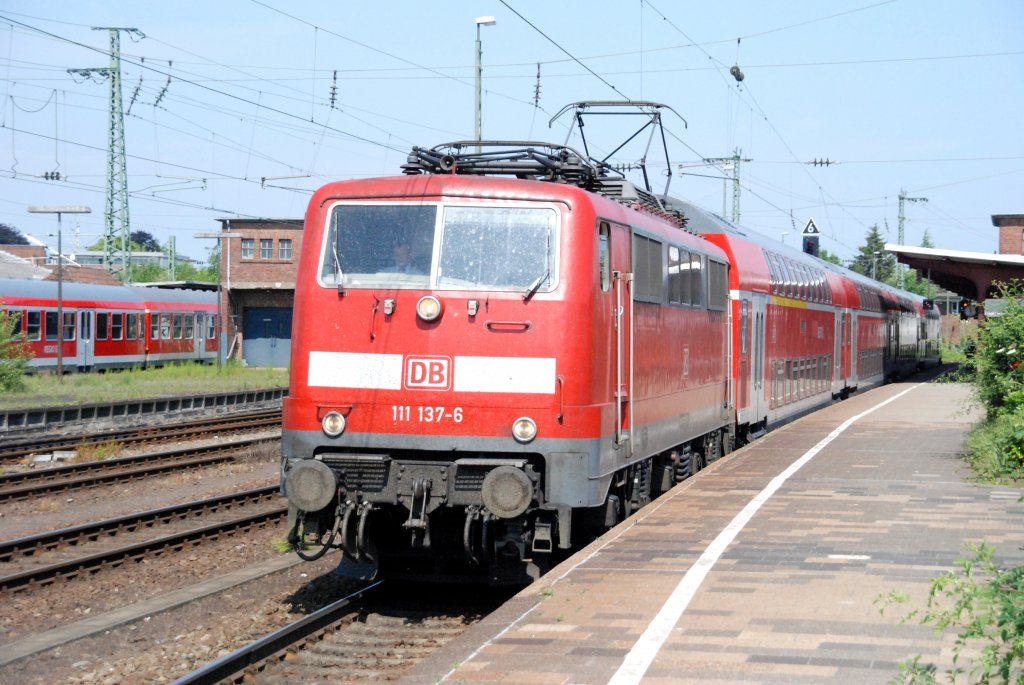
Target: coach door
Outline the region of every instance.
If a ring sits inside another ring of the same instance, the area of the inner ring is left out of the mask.
[[[854,311],[849,315],[850,319],[849,342],[850,365],[849,369],[850,385],[856,387],[859,381],[858,344],[858,321],[857,312]]]
[[[766,345],[765,327],[767,295],[763,293],[753,293],[751,305],[751,333],[752,337],[751,372],[751,408],[754,413],[751,423],[758,423],[767,417],[769,406],[765,386],[765,353]]]
[[[632,239],[631,232],[627,227],[605,223],[601,223],[601,241],[605,240],[606,231],[611,231],[608,237],[610,252],[610,286],[613,300],[612,329],[614,353],[612,357],[612,375],[616,408],[615,443],[617,447],[622,446],[625,450],[622,456],[629,458],[632,454],[631,428],[633,424],[632,398],[633,394],[633,344],[633,302]]]
[[[79,335],[78,348],[79,352],[78,356],[80,365],[84,367],[91,367],[94,363],[93,326],[93,322],[94,312],[87,310],[81,310],[79,316]]]

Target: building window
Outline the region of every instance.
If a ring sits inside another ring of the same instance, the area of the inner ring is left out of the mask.
[[[273,239],[260,239],[260,259],[273,259]]]
[[[279,258],[283,260],[292,260],[292,239],[281,239],[279,242]]]
[[[243,259],[254,259],[254,247],[255,243],[254,239],[241,239],[241,255]]]

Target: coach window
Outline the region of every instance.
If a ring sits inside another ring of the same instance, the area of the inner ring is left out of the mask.
[[[173,339],[182,339],[182,314],[176,312],[173,316]]]
[[[273,239],[260,239],[260,258],[268,260],[273,258]]]
[[[123,321],[124,313],[113,313],[111,316],[111,340],[123,340]]]
[[[216,334],[217,318],[215,315],[210,315],[207,321],[207,339],[214,339]]]
[[[27,311],[25,314],[25,339],[32,341],[39,340],[42,336],[43,323],[42,312],[36,311]]]
[[[126,340],[136,340],[138,331],[138,313],[128,313],[126,316]]]
[[[108,340],[109,318],[109,314],[105,312],[100,312],[96,314],[96,323],[95,340]]]
[[[602,292],[609,292],[611,283],[610,246],[610,225],[606,222],[601,222],[599,229],[599,255],[600,285]]]
[[[160,323],[159,314],[155,313],[150,313],[150,340],[154,341],[160,339]]]
[[[741,312],[740,337],[740,354],[747,355],[748,337],[749,316],[748,309],[748,300],[742,300],[740,304]]]
[[[712,260],[708,260],[708,298],[707,305],[709,310],[718,311],[723,311],[727,308],[728,296],[728,284],[727,265]]]
[[[766,263],[769,271],[770,288],[771,294],[777,294],[777,289],[778,277],[776,273],[776,269],[773,257],[773,255],[767,251],[763,251]]]
[[[184,328],[183,339],[192,339],[194,335],[194,314],[185,314],[184,317]]]
[[[171,338],[171,315],[168,313],[162,313],[159,315],[160,333],[160,338],[166,340]]]
[[[75,340],[76,322],[76,312],[66,312],[62,315],[64,316],[63,329],[63,340]]]

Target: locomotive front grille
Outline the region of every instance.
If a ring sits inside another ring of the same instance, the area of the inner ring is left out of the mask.
[[[333,470],[338,478],[340,485],[349,490],[356,490],[368,492],[380,492],[384,490],[387,484],[391,460],[390,456],[378,454],[345,455],[333,454],[323,454],[321,458],[324,464]]]
[[[454,490],[458,492],[477,492],[481,489],[484,479],[490,471],[499,466],[512,466],[516,468],[524,468],[526,461],[521,459],[460,459],[455,462],[456,468],[454,484]]]

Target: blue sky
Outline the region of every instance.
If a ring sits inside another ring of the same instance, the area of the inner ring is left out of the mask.
[[[218,229],[220,217],[300,218],[311,191],[330,180],[396,174],[412,144],[425,147],[473,137],[476,17],[494,15],[497,24],[483,27],[483,138],[566,141],[568,117],[547,123],[567,103],[584,100],[651,100],[667,104],[687,122],[668,114],[670,193],[722,214],[727,171],[702,159],[742,154],[741,224],[794,245],[808,218],[816,220],[825,249],[850,259],[874,223],[889,242],[897,242],[898,194],[928,199],[906,205],[906,244],[919,245],[926,228],[937,247],[992,252],[998,240],[990,215],[1024,213],[1024,1],[866,0],[707,3],[643,0],[420,2],[401,0],[373,3],[255,0],[158,2],[6,0],[0,8],[0,86],[4,101],[0,136],[0,220],[55,245],[55,218],[26,213],[27,205],[87,205],[93,214],[64,219],[67,241],[93,244],[104,228],[108,83],[68,75],[67,68],[108,67],[109,33],[91,27],[138,28],[146,38],[121,34],[123,96],[132,229],[148,231],[163,242],[175,235],[179,253],[202,259],[209,244],[193,235]],[[593,150],[609,151],[634,130],[638,122],[610,118],[587,132]],[[653,152],[648,155],[657,191],[665,187],[665,161]],[[633,145],[612,160],[634,162],[641,151]],[[740,84],[728,72],[734,64],[745,74]],[[839,163],[814,167],[815,158]],[[60,182],[42,178],[59,170]]]

